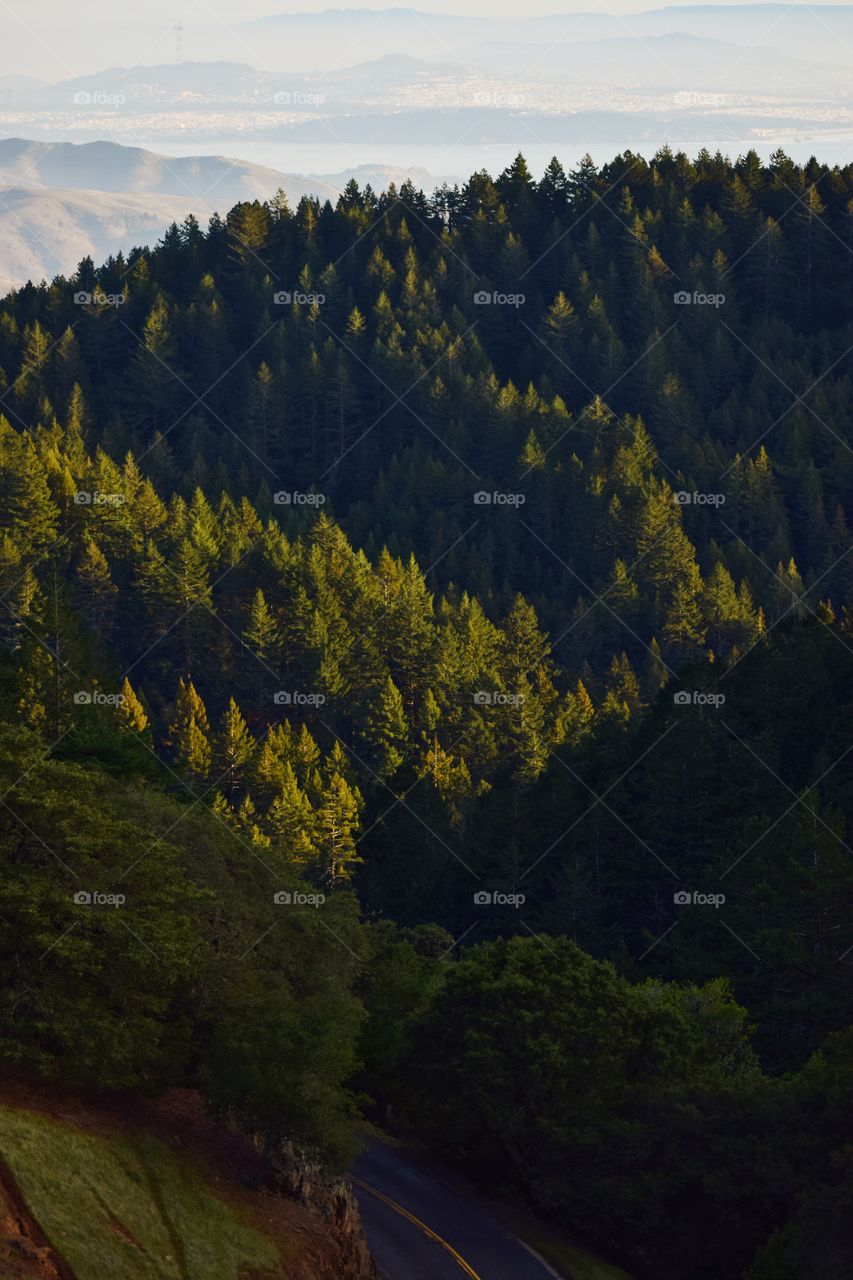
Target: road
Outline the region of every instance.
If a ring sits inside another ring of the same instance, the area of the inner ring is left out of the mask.
[[[370,1246],[384,1280],[459,1280],[463,1275],[472,1280],[558,1280],[558,1274],[503,1228],[495,1211],[442,1176],[441,1168],[408,1158],[403,1152],[379,1142],[373,1142],[352,1167],[351,1175]]]

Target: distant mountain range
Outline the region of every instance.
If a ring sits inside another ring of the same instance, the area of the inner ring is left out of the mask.
[[[181,221],[197,207],[192,199],[160,196],[153,201],[150,196],[87,190],[53,190],[3,185],[0,189],[0,294],[29,281],[36,282],[72,272],[84,257],[91,256],[97,264],[121,250],[126,251],[135,246],[155,243],[173,221]]]
[[[412,55],[440,63],[467,62],[466,52],[485,44],[500,43],[510,48],[523,44],[572,47],[602,40],[629,38],[647,40],[676,33],[739,45],[742,49],[769,48],[795,59],[850,67],[853,56],[853,4],[734,4],[671,5],[630,14],[584,11],[539,15],[521,10],[511,16],[430,13],[413,7],[330,9],[312,13],[281,12],[229,26],[206,16],[203,8],[192,9],[184,16],[182,53],[196,65],[213,62],[233,63],[235,52],[249,66],[295,74],[327,73],[386,55]],[[147,14],[143,6],[117,23],[81,22],[72,5],[53,22],[49,44],[20,24],[12,25],[0,6],[0,95],[38,88],[23,82],[28,75],[51,84],[127,61],[127,49],[146,49],[148,60],[164,67],[176,57],[174,31]],[[216,86],[188,83],[187,92],[216,92]],[[581,80],[586,69],[579,57],[574,70]],[[169,76],[163,71],[162,86],[168,88]]]
[[[167,157],[145,149],[101,141],[82,144],[64,142],[54,143],[11,138],[0,141],[0,184],[10,184],[129,193],[153,193],[193,200],[196,212],[225,211],[240,200],[269,198],[280,185],[293,204],[307,193],[336,198],[337,190],[319,179],[309,180],[258,165],[221,156]]]
[[[849,64],[853,45],[853,5],[762,4],[676,5],[625,15],[587,11],[542,15],[522,13],[515,17],[433,14],[413,8],[326,10],[316,13],[279,13],[241,25],[249,46],[254,32],[263,38],[266,65],[289,50],[285,65],[319,66],[317,37],[322,33],[322,63],[327,66],[352,61],[363,51],[365,34],[370,31],[370,49],[377,54],[417,50],[421,56],[447,59],[449,54],[487,40],[508,43],[572,43],[630,36],[644,38],[677,32],[751,46],[771,46],[794,57]],[[313,52],[313,58],[305,64],[302,59]]]
[[[0,141],[0,288],[4,292],[31,279],[36,282],[72,272],[83,257],[90,255],[97,263],[121,250],[156,242],[172,222],[180,221],[193,212],[205,226],[214,209],[224,213],[240,199],[269,198],[281,186],[293,204],[308,192],[336,200],[338,190],[321,179],[303,179],[259,166],[215,156],[169,158],[141,149],[108,142],[51,144],[13,138]]]
[[[307,193],[335,202],[341,190],[353,175],[362,187],[369,182],[379,191],[394,181],[398,186],[408,177],[429,188],[437,182],[426,171],[367,165],[336,174],[301,177],[220,156],[165,157],[143,149],[104,142],[86,144],[46,143],[14,138],[0,141],[0,294],[24,283],[72,273],[85,255],[99,263],[120,250],[157,242],[169,225],[193,212],[204,226],[214,208],[223,214],[239,200],[267,199],[282,187],[292,205]]]

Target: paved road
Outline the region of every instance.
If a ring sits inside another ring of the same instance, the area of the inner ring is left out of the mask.
[[[472,1280],[553,1280],[558,1274],[506,1231],[493,1210],[444,1179],[440,1167],[413,1162],[399,1150],[374,1141],[352,1167],[351,1175],[365,1226],[368,1242],[385,1280],[457,1280],[466,1275]]]

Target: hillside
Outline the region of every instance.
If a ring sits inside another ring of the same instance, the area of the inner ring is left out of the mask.
[[[260,1184],[264,1171],[248,1143],[212,1127],[192,1093],[177,1091],[156,1103],[87,1096],[4,1081],[0,1086],[0,1274],[7,1280],[161,1280],[373,1280],[374,1272],[363,1244],[358,1214],[343,1182],[334,1188],[335,1215],[325,1215]]]
[[[144,149],[103,142],[82,144],[41,142],[10,138],[0,140],[0,293],[28,282],[50,281],[58,274],[70,274],[86,256],[98,262],[137,246],[156,244],[170,225],[194,214],[204,226],[216,209],[224,212],[239,199],[270,199],[280,187],[294,204],[306,194],[337,199],[337,188],[320,178],[304,179],[260,166],[216,156],[165,157]]]
[[[104,141],[81,143],[51,143],[15,138],[0,139],[0,182],[73,190],[82,189],[123,194],[144,193],[193,199],[198,217],[215,207],[224,214],[237,200],[270,199],[280,186],[293,204],[306,194],[336,199],[337,191],[320,180],[309,180],[245,161],[215,155],[165,156],[146,149]]]
[[[182,221],[199,206],[195,200],[187,197],[121,194],[92,190],[49,190],[20,186],[0,187],[0,289],[7,291],[31,280],[36,283],[70,271],[87,256],[98,262],[135,246],[155,243],[173,221]]]
[[[627,153],[533,176],[522,154],[494,178],[480,171],[461,187],[379,193],[350,183],[336,204],[243,201],[204,228],[187,218],[157,245],[0,302],[0,871],[0,1062],[77,1088],[158,1097],[174,1088],[198,1092],[213,1116],[258,1139],[270,1173],[287,1149],[336,1171],[350,1167],[358,1115],[395,1123],[479,1184],[584,1237],[639,1280],[850,1280],[853,1187],[853,880],[850,722],[853,715],[852,167],[660,149],[650,162]],[[466,1211],[384,1180],[377,1190],[471,1257],[501,1258],[500,1237],[465,1241]],[[395,1280],[445,1280],[405,1258],[385,1268]],[[381,1200],[394,1254],[397,1208]]]

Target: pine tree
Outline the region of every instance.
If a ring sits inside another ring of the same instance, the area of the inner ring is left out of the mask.
[[[409,728],[404,711],[402,696],[389,675],[382,686],[375,690],[367,710],[365,720],[365,736],[373,749],[375,770],[378,778],[383,781],[394,775],[404,760],[409,736]]]
[[[683,661],[694,655],[705,643],[705,631],[700,603],[702,585],[698,567],[694,565],[689,573],[676,581],[665,615],[663,634],[679,661]]]
[[[316,843],[326,879],[333,889],[349,879],[355,866],[363,861],[358,852],[355,834],[359,825],[359,816],[362,803],[358,789],[353,790],[340,774],[334,772],[324,788],[317,813],[316,832]]]
[[[556,742],[564,743],[571,748],[576,748],[592,732],[595,716],[595,708],[583,680],[578,679],[574,690],[566,694],[558,713],[555,729]]]
[[[126,675],[121,684],[119,700],[117,705],[116,714],[120,729],[124,732],[138,735],[145,734],[149,727],[149,719],[142,704]]]
[[[349,340],[357,342],[365,334],[367,326],[365,318],[358,307],[354,307],[350,313],[346,325],[346,333]]]
[[[167,744],[171,748],[176,767],[194,782],[202,781],[209,775],[212,759],[212,752],[210,742],[210,727],[205,706],[191,680],[180,677],[174,713],[169,729]]]
[[[472,797],[474,790],[469,769],[465,760],[446,751],[435,734],[425,754],[423,765],[423,774],[428,776],[449,813],[454,823],[459,823],[463,815],[465,803]]]
[[[308,797],[298,784],[293,768],[288,762],[282,768],[281,780],[278,793],[269,808],[267,815],[268,826],[274,837],[277,846],[281,848],[288,860],[299,866],[309,866],[318,855],[314,839],[317,821]]]
[[[258,697],[263,702],[265,692],[277,669],[282,640],[278,621],[269,606],[262,590],[258,588],[253,598],[244,635],[245,642],[257,659],[258,675]]]
[[[301,786],[305,789],[312,801],[316,800],[321,784],[319,770],[320,758],[320,750],[308,727],[303,722],[293,747],[293,766]]]
[[[82,616],[90,630],[100,633],[103,639],[108,638],[114,624],[115,606],[118,591],[112,579],[106,558],[94,539],[88,536],[84,540],[83,551],[75,575]]]
[[[246,776],[256,745],[243,716],[235,700],[231,697],[227,708],[223,715],[220,728],[216,738],[215,765],[219,781],[224,783],[225,793],[229,799],[233,797]]]
[[[142,327],[139,345],[128,372],[125,400],[125,411],[128,421],[145,428],[148,433],[170,430],[178,414],[178,406],[185,393],[181,380],[174,367],[176,360],[176,347],[171,327],[171,317],[165,297],[159,292]]]

